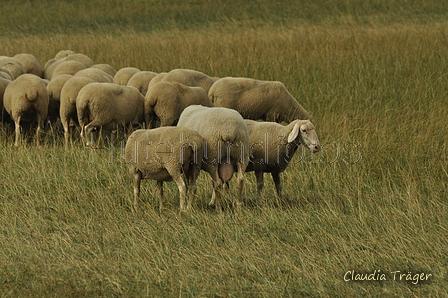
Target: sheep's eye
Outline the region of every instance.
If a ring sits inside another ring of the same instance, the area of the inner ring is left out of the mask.
[[[302,130],[303,133],[307,133],[307,130]]]

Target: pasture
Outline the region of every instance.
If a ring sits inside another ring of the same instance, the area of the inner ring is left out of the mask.
[[[33,54],[44,64],[60,50],[68,49],[88,55],[96,63],[108,63],[117,69],[128,66],[158,72],[179,68],[195,69],[216,77],[237,76],[280,81],[313,117],[323,150],[315,155],[300,149],[282,176],[285,199],[277,203],[272,179],[265,175],[264,206],[255,207],[256,185],[253,173],[247,173],[244,191],[245,206],[240,214],[234,214],[229,206],[222,214],[211,213],[207,207],[212,188],[209,176],[201,172],[193,212],[179,213],[178,190],[173,183],[165,184],[165,205],[161,214],[158,210],[155,181],[143,181],[138,213],[131,210],[132,179],[122,158],[123,138],[113,147],[90,149],[77,142],[68,150],[64,150],[62,134],[46,130],[43,143],[39,148],[31,143],[15,149],[12,129],[2,124],[0,131],[0,297],[445,297],[448,293],[448,127],[446,123],[448,111],[448,5],[442,1],[395,0],[357,1],[155,1],[58,1],[8,1],[1,4],[0,55]],[[235,195],[235,179],[231,179],[230,196]]]

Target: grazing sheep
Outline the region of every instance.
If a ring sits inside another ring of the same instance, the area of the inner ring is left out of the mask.
[[[116,73],[113,80],[113,83],[121,85],[127,85],[127,84],[130,79],[135,73],[140,72],[140,69],[133,67],[125,67],[120,69],[116,72]]]
[[[4,105],[5,109],[11,117],[15,124],[15,146],[19,146],[20,140],[20,128],[21,121],[29,122],[37,119],[36,140],[37,144],[40,145],[40,134],[44,121],[47,117],[49,100],[47,89],[44,80],[36,75],[28,74],[23,74],[9,84],[6,88],[4,95]]]
[[[83,64],[77,61],[70,60],[72,61],[64,61],[56,66],[51,75],[48,79],[52,80],[54,78],[62,74],[66,74],[75,75],[77,72],[86,68]]]
[[[257,185],[257,200],[259,204],[262,198],[263,178],[263,173],[271,173],[276,189],[278,197],[282,200],[282,193],[280,177],[280,173],[286,169],[299,145],[302,144],[308,148],[314,153],[320,151],[320,144],[313,124],[308,120],[295,120],[286,126],[273,122],[261,122],[245,119],[248,129],[250,141],[249,155],[250,160],[245,172],[255,171]]]
[[[113,81],[113,77],[108,74],[104,71],[100,69],[96,68],[86,68],[84,69],[79,71],[73,76],[76,77],[88,77],[98,82],[105,82],[112,83]]]
[[[68,74],[62,74],[55,77],[48,83],[47,88],[49,98],[48,117],[50,123],[54,124],[59,116],[60,103],[61,91],[64,85],[69,79],[73,77],[72,75]]]
[[[25,68],[16,58],[5,56],[0,56],[0,67],[9,71],[11,75],[13,80],[14,80],[19,76],[26,73]]]
[[[198,105],[191,105],[184,110],[181,115],[177,126],[190,128],[198,132],[204,140],[204,151],[202,169],[208,172],[213,181],[214,189],[212,199],[209,204],[210,206],[215,205],[217,212],[221,211],[221,193],[222,185],[231,179],[236,168],[238,173],[237,180],[237,188],[238,192],[236,206],[238,208],[243,204],[241,199],[244,180],[244,173],[248,163],[249,151],[249,137],[246,123],[240,114],[235,110],[219,107],[205,107]]]
[[[4,103],[3,97],[4,99],[4,94],[5,90],[9,83],[11,83],[11,80],[0,78],[0,117],[0,122],[5,122],[8,117],[6,115],[6,111],[4,110],[4,106],[3,101]]]
[[[132,125],[138,123],[142,123],[143,118],[144,98],[142,94],[134,87],[120,85],[113,83],[99,83],[95,82],[85,85],[79,92],[76,101],[76,105],[79,123],[81,127],[81,137],[84,137],[87,145],[91,145],[90,137],[92,130],[99,127],[112,131],[118,126],[122,126],[129,125],[129,131],[132,131]]]
[[[135,73],[129,80],[127,84],[129,86],[133,86],[137,88],[144,95],[146,95],[148,88],[149,83],[157,74],[157,73],[149,71],[142,71]]]
[[[68,80],[64,85],[61,91],[60,100],[60,105],[59,114],[64,131],[65,147],[68,148],[68,144],[71,139],[71,129],[78,121],[76,106],[76,101],[79,91],[86,85],[90,83],[97,82],[91,78],[87,77],[77,77],[75,76]]]
[[[156,129],[148,130],[141,129],[133,132],[128,139],[125,148],[125,159],[127,164],[134,179],[134,208],[136,209],[139,196],[141,179],[152,179],[157,180],[159,203],[159,208],[162,209],[163,195],[163,191],[162,187],[164,181],[175,181],[179,190],[180,198],[180,209],[183,210],[191,208],[192,202],[196,189],[196,180],[200,172],[202,160],[200,155],[203,151],[203,138],[195,131],[181,127],[164,127]],[[185,200],[187,196],[187,191],[189,192],[187,205],[185,207]]]
[[[225,77],[220,79],[215,82],[208,93],[211,100],[215,106],[231,108],[237,110],[246,119],[271,121],[280,123],[284,121],[288,123],[296,119],[311,120],[311,116],[297,101],[289,92],[286,88],[283,83],[276,81],[264,81],[248,78]]]
[[[161,82],[164,77],[167,73],[168,72],[160,72],[162,73],[158,73],[153,79],[152,78],[148,85],[148,90],[154,85],[159,82]]]
[[[108,64],[103,63],[101,64],[95,64],[90,67],[93,68],[97,68],[102,70],[111,76],[114,77],[116,73],[117,72],[115,68]]]
[[[61,52],[57,54],[55,58],[47,61],[44,67],[44,78],[47,79],[51,79],[52,77],[53,72],[58,65],[65,62],[70,61],[76,61],[84,65],[84,68],[88,68],[92,66],[94,64],[92,60],[87,56],[83,54],[75,53],[71,51],[61,51]],[[71,53],[73,54],[68,54],[67,56],[59,55],[61,53]],[[57,57],[62,57],[60,58],[56,58]]]
[[[201,87],[208,92],[211,87],[216,79],[209,76],[201,72],[195,70],[187,69],[174,69],[169,72],[163,77],[162,81],[178,82],[188,86],[194,86]]]
[[[170,82],[159,82],[151,87],[148,91],[145,97],[145,122],[148,128],[154,128],[160,126],[169,126],[176,125],[179,118],[182,112],[187,106],[194,105],[200,105],[209,107],[213,106],[207,95],[206,91],[200,87],[189,87],[180,83]]]
[[[15,55],[13,58],[17,59],[24,67],[25,69],[25,73],[28,73],[33,74],[42,78],[43,78],[43,68],[41,64],[34,55],[27,53],[22,53]]]

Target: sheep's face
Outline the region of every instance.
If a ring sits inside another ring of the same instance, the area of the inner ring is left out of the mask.
[[[314,125],[309,121],[307,120],[303,122],[300,121],[295,124],[293,130],[292,130],[288,139],[288,142],[292,142],[295,138],[302,144],[308,148],[314,153],[320,151],[320,144]]]

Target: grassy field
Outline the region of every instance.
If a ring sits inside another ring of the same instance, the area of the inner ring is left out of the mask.
[[[158,72],[179,68],[197,69],[213,76],[241,76],[282,81],[299,102],[313,115],[323,150],[315,155],[300,150],[282,176],[286,198],[277,205],[273,184],[267,176],[264,207],[254,207],[256,184],[252,173],[247,174],[244,192],[246,204],[241,214],[234,214],[229,207],[221,214],[212,214],[207,207],[212,187],[208,176],[201,173],[194,211],[180,214],[177,187],[166,183],[166,202],[162,214],[158,212],[154,181],[143,181],[138,213],[131,210],[132,180],[122,159],[121,146],[103,149],[86,149],[79,143],[65,151],[60,136],[47,131],[44,146],[13,148],[13,135],[5,125],[0,130],[0,297],[446,297],[448,293],[448,127],[446,123],[448,111],[448,4],[443,1],[419,1],[415,0],[257,1],[84,1],[7,1],[2,3],[0,55],[12,56],[22,52],[33,53],[43,65],[60,50],[67,49],[86,54],[97,63],[109,63],[117,69],[127,66]],[[372,280],[357,281],[362,276]]]

